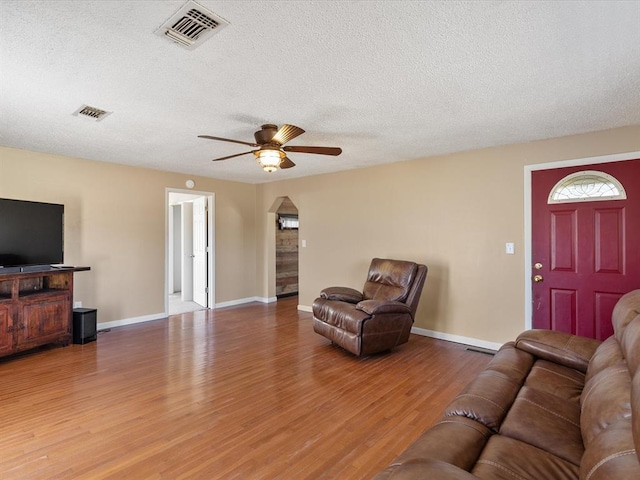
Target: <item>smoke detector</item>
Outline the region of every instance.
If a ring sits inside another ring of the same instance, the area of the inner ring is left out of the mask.
[[[82,105],[80,108],[75,111],[72,115],[86,118],[91,119],[95,121],[100,121],[112,113],[98,108],[86,105]]]
[[[229,22],[193,1],[189,0],[185,5],[154,32],[157,35],[166,38],[184,48],[190,50],[194,49],[206,40],[212,35],[216,33],[229,24]]]

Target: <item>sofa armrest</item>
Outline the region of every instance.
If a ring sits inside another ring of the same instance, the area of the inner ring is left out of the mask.
[[[320,292],[320,297],[329,300],[342,301],[355,304],[359,303],[363,298],[363,294],[359,291],[349,287],[327,287]]]
[[[409,306],[401,302],[380,300],[364,300],[357,303],[356,308],[370,315],[389,313],[405,313],[412,314]]]
[[[518,336],[515,343],[516,347],[533,355],[546,360],[581,371],[581,372],[586,373],[589,362],[597,347],[602,343],[598,340],[578,336],[562,332],[547,330],[534,330],[527,330]]]

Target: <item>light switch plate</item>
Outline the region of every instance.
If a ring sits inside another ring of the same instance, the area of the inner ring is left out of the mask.
[[[506,254],[514,254],[515,252],[515,248],[514,243],[510,242],[507,242],[505,246],[505,250]]]

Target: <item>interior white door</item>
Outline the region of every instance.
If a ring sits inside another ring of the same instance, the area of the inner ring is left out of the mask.
[[[199,197],[193,201],[193,301],[204,307],[207,307],[207,247],[207,197]]]
[[[193,301],[193,267],[194,263],[193,244],[193,204],[189,202],[182,202],[182,213],[181,217],[182,223],[182,261],[181,282],[182,286],[181,301]]]

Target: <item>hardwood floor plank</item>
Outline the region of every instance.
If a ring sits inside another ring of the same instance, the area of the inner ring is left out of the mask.
[[[60,348],[44,348],[24,355],[0,360],[0,412],[0,479],[21,479],[361,479],[368,478],[384,467],[441,415],[442,409],[491,360],[489,356],[465,350],[462,345],[416,336],[390,353],[358,359],[313,332],[310,314],[296,311],[297,297],[288,297],[268,305],[258,303],[211,311],[201,311],[173,316],[168,319],[117,328],[100,335],[97,342]]]

